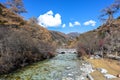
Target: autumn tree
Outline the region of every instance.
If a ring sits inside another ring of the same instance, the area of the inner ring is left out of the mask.
[[[19,14],[27,12],[24,7],[23,1],[21,0],[8,0],[5,2],[5,6],[11,10],[11,11],[16,13]]]

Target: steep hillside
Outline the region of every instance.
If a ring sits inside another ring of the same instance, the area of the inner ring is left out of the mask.
[[[69,39],[73,39],[79,36],[81,34],[77,32],[72,32],[67,34],[69,38]]]
[[[54,31],[49,31],[41,26],[40,26],[36,24],[31,24],[30,22],[23,20],[23,18],[17,14],[14,13],[9,10],[1,4],[0,5],[0,25],[8,25],[6,26],[10,25],[8,26],[18,29],[22,29],[27,31],[31,33],[30,34],[31,36],[40,40],[47,41],[52,41],[50,42],[55,41],[57,41],[61,44],[66,42],[68,37],[67,38],[66,34],[60,32]]]
[[[52,40],[56,41],[59,46],[62,45],[62,44],[67,42],[68,40],[68,36],[65,34],[61,32],[54,31],[50,31],[50,32],[52,36]]]
[[[87,52],[89,51],[91,54],[101,51],[105,54],[109,53],[114,54],[117,52],[119,56],[120,52],[120,18],[117,19],[112,22],[112,24],[104,24],[97,29],[92,31],[87,32],[83,34],[80,34],[80,35],[74,43],[76,43],[77,46],[78,44],[80,49],[80,46],[84,46],[84,49],[85,47]]]
[[[18,15],[14,13],[9,10],[4,6],[0,3],[0,24],[9,25],[21,25],[25,24],[25,21],[22,19],[23,18]]]
[[[44,28],[36,24],[31,24],[28,22],[24,20],[23,19],[22,17],[17,14],[16,14],[12,12],[8,9],[6,8],[1,4],[0,5],[0,25],[4,25],[9,26],[16,29],[20,30],[21,29],[25,30],[31,33],[31,37],[32,36],[39,39],[40,40],[51,40],[51,35],[48,30],[47,30]]]
[[[36,23],[32,24],[28,21],[26,21],[19,15],[12,12],[1,4],[0,5],[0,69],[0,74],[8,73],[20,67],[22,67],[31,63],[34,62],[38,61],[55,56],[55,49],[56,49],[54,41],[52,40],[52,36],[50,32],[46,29],[42,27],[37,24]]]

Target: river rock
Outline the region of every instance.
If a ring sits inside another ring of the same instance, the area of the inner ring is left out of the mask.
[[[75,80],[73,78],[69,77],[66,77],[62,78],[62,80]]]
[[[79,74],[77,73],[79,72],[76,71],[72,72],[72,74]]]
[[[70,70],[72,68],[70,67],[66,67],[67,70]]]
[[[85,77],[81,76],[78,76],[74,79],[77,80],[85,80]]]
[[[72,76],[74,75],[69,73],[68,76],[70,77],[74,77]]]

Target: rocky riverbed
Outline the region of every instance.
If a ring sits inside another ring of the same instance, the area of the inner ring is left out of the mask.
[[[88,63],[84,61],[79,60],[76,56],[77,56],[76,54],[72,53],[67,53],[65,54],[59,54],[55,57],[49,60],[42,61],[31,65],[27,66],[12,73],[11,74],[3,75],[0,77],[0,80],[87,80],[87,75],[94,70],[92,70],[92,66]]]

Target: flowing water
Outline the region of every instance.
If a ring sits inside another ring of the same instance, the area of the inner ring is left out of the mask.
[[[80,68],[80,67],[83,62],[76,57],[76,54],[72,53],[67,53],[65,54],[59,54],[55,57],[49,60],[41,61],[25,67],[14,72],[10,74],[1,76],[0,79],[1,80],[86,80],[85,75],[82,74],[84,73]]]

